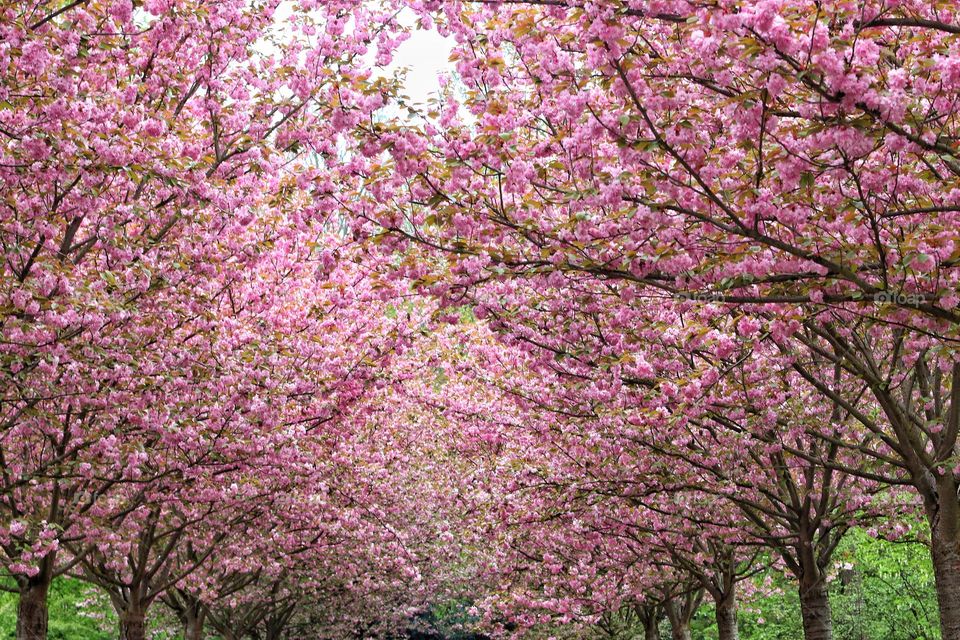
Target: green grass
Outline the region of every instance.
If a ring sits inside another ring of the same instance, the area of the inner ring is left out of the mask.
[[[49,617],[48,640],[113,640],[116,636],[116,617],[107,600],[92,587],[78,580],[69,578],[58,578],[53,582],[49,596]],[[15,638],[17,603],[17,593],[0,592],[0,638],[6,640]]]

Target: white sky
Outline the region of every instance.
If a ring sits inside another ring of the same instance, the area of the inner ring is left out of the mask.
[[[411,36],[396,49],[391,65],[380,71],[384,75],[390,75],[402,68],[407,69],[404,93],[409,96],[413,103],[422,105],[431,97],[436,95],[439,88],[438,77],[453,70],[454,66],[448,61],[453,44],[453,39],[440,36],[436,31],[424,31],[416,29],[416,18],[411,11],[405,9],[398,15],[400,23],[411,28]],[[290,16],[293,6],[289,0],[284,0],[279,5],[274,15],[276,25],[282,25]],[[262,45],[265,52],[269,51],[271,47]],[[372,53],[367,60],[372,63]]]
[[[414,30],[409,38],[398,47],[392,64],[388,72],[403,67],[408,68],[405,85],[407,95],[416,103],[423,103],[438,91],[438,76],[450,72],[454,66],[448,61],[453,42],[451,38],[444,38],[434,31],[424,31]]]

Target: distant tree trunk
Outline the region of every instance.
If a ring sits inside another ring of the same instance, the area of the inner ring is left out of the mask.
[[[281,606],[265,619],[264,624],[264,640],[281,640],[283,634],[296,610],[296,603]]]
[[[281,640],[282,634],[288,620],[285,616],[278,618],[273,618],[269,620],[265,626],[265,631],[264,640]]]
[[[672,640],[691,640],[690,622],[698,609],[703,595],[703,589],[697,589],[679,596],[673,597],[665,601],[664,608],[670,623]]]
[[[206,616],[206,612],[203,606],[196,602],[194,605],[186,608],[184,612],[184,640],[203,640],[204,635],[203,630]]]
[[[51,580],[41,572],[37,577],[28,579],[20,588],[17,616],[16,635],[17,640],[46,640],[48,624],[48,594]]]
[[[718,631],[718,640],[738,640],[737,605],[735,592],[732,592],[720,601],[715,602],[715,615]]]
[[[635,611],[644,629],[644,640],[661,640],[659,629],[659,623],[662,616],[662,608],[657,605],[636,605]]]
[[[644,640],[661,640],[659,628],[659,620],[655,619],[652,619],[644,624]]]
[[[213,629],[216,636],[223,640],[240,640],[245,637],[254,637],[252,631],[248,631],[244,629],[244,625],[238,624],[228,618],[219,618],[208,609],[204,607],[205,619]]]
[[[690,631],[689,621],[683,620],[677,622],[671,621],[671,640],[692,640],[691,629]]]

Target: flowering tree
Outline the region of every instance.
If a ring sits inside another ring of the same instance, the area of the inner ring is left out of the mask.
[[[736,586],[755,570],[757,546],[772,553],[798,581],[806,638],[831,637],[824,573],[842,533],[896,506],[913,506],[898,488],[909,486],[930,522],[943,637],[960,640],[960,366],[957,356],[960,54],[957,6],[931,0],[760,0],[462,1],[98,0],[60,3],[0,1],[0,241],[0,566],[20,594],[18,638],[46,637],[46,592],[56,574],[79,575],[110,594],[126,639],[142,639],[150,606],[166,601],[194,639],[207,621],[223,635],[307,633],[330,638],[395,633],[438,601],[471,595],[493,627],[519,629],[546,623],[592,624],[615,611],[637,612],[650,634],[662,612],[681,639],[705,591],[715,601],[721,637],[736,637]],[[397,15],[409,11],[455,40],[456,79],[424,114],[389,120],[397,83],[374,75],[405,35]]]
[[[206,400],[221,392],[202,368],[216,357],[218,322],[208,311],[236,304],[238,296],[257,296],[256,266],[267,247],[309,247],[331,211],[323,197],[307,201],[304,191],[333,159],[341,132],[379,106],[384,85],[374,89],[361,57],[373,47],[387,57],[393,44],[391,17],[372,4],[302,2],[286,7],[287,18],[275,14],[280,2],[110,2],[7,2],[0,5],[0,67],[4,68],[0,110],[3,264],[3,453],[4,565],[20,589],[20,638],[45,636],[45,597],[51,578],[80,560],[84,547],[73,532],[82,519],[101,516],[100,498],[119,484],[135,482],[135,469],[158,433],[180,407],[196,423],[180,432],[203,440],[204,409],[170,400],[197,375],[206,380]],[[56,552],[61,535],[76,543],[73,557],[61,563]],[[239,403],[208,423],[224,422],[229,415],[259,409]]]
[[[960,637],[957,505],[955,379],[957,276],[955,226],[957,211],[956,105],[958,96],[956,7],[927,2],[693,1],[578,3],[521,0],[505,3],[411,2],[457,40],[454,54],[463,94],[451,90],[417,129],[381,127],[370,132],[396,158],[374,176],[379,202],[393,197],[395,208],[356,207],[391,236],[390,247],[412,241],[446,257],[431,264],[421,253],[408,253],[430,291],[453,304],[472,303],[517,339],[552,350],[592,333],[598,313],[618,318],[615,330],[604,328],[603,340],[627,346],[620,353],[642,352],[647,337],[634,312],[669,300],[713,304],[742,318],[741,333],[768,340],[794,361],[803,381],[873,434],[867,445],[818,429],[811,434],[862,458],[854,473],[898,485],[908,482],[919,495],[930,523],[944,637]],[[834,459],[825,466],[850,472],[847,463]],[[701,329],[677,323],[674,331]],[[574,305],[574,319],[561,309]]]

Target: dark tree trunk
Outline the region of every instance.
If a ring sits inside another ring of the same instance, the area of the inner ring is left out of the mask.
[[[185,610],[184,627],[184,640],[203,640],[204,636],[203,630],[206,616],[204,608],[198,605],[189,607]]]
[[[698,609],[703,595],[702,588],[680,596],[672,597],[663,604],[670,623],[672,640],[691,640],[690,622]]]
[[[292,604],[283,606],[265,620],[264,629],[264,636],[265,640],[281,640],[282,636],[294,613],[296,608],[295,604]]]
[[[674,625],[671,621],[671,640],[691,640],[692,637],[690,627],[688,621],[683,621]]]
[[[661,640],[659,628],[659,620],[652,618],[644,623],[644,640]]]
[[[120,640],[145,640],[146,636],[146,620],[145,611],[138,608],[127,610],[120,615]]]
[[[644,640],[661,640],[659,625],[662,614],[662,610],[660,606],[656,605],[636,605],[635,611],[644,629]]]
[[[805,640],[832,640],[832,624],[831,609],[827,587],[818,571],[814,576],[801,578],[800,585],[800,602],[802,622]]]
[[[738,640],[737,608],[736,597],[734,593],[730,593],[727,597],[720,601],[716,602],[715,614],[718,631],[718,640]]]
[[[284,629],[286,625],[284,621],[270,621],[265,627],[265,640],[280,640]]]
[[[931,555],[935,578],[941,626],[942,640],[960,640],[960,504],[957,497],[957,484],[949,474],[945,474],[938,479],[937,486],[936,504],[928,500],[926,505],[928,518],[931,528]]]
[[[20,589],[17,617],[16,634],[17,640],[46,640],[48,624],[48,594],[51,581],[47,572],[41,571],[36,577],[28,580]]]

